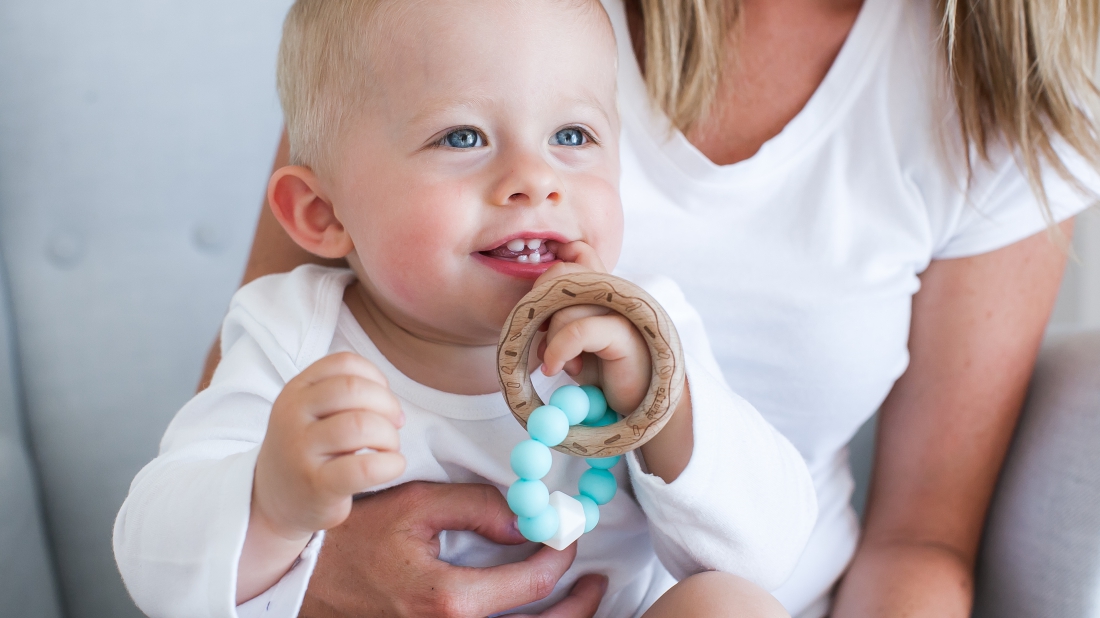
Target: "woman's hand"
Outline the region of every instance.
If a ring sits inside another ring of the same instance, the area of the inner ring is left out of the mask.
[[[513,545],[527,542],[516,529],[515,519],[501,493],[493,486],[473,484],[435,484],[414,481],[355,501],[347,521],[328,532],[299,617],[306,618],[392,617],[479,618],[539,600],[550,594],[575,557],[576,544],[560,552],[544,546],[524,561],[488,568],[457,567],[439,560],[439,532],[443,530],[470,530],[498,544]],[[540,615],[546,618],[590,618],[599,606],[607,581],[601,576],[587,576],[578,581],[569,596]]]

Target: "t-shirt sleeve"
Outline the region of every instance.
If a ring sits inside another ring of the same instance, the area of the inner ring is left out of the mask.
[[[969,257],[1002,248],[1047,229],[1049,222],[1017,158],[1003,150],[991,154],[991,163],[977,162],[964,199],[958,202],[942,228],[932,258],[939,259]],[[1062,142],[1055,142],[1055,148],[1070,173],[1070,178],[1063,177],[1050,165],[1044,165],[1042,177],[1051,217],[1056,224],[1079,213],[1095,203],[1100,192],[1100,176],[1085,158]]]
[[[710,569],[737,574],[769,590],[781,585],[794,569],[815,524],[817,514],[816,493],[805,462],[793,445],[761,416],[753,406],[730,390],[712,356],[701,319],[670,279],[654,278],[637,281],[663,305],[677,328],[685,353],[688,384],[692,403],[694,447],[688,466],[672,484],[646,472],[636,450],[626,458],[637,500],[646,514],[655,549],[664,566],[678,579]]]

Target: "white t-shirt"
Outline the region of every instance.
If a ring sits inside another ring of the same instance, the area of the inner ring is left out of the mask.
[[[209,388],[192,399],[177,415],[165,433],[158,457],[137,475],[116,521],[113,546],[120,572],[137,605],[150,616],[256,616],[291,618],[297,614],[324,535],[316,534],[296,565],[272,589],[238,608],[234,607],[237,567],[248,523],[253,472],[272,404],[288,380],[326,354],[350,350],[372,361],[385,375],[407,418],[399,435],[408,467],[402,476],[378,489],[414,480],[491,483],[504,491],[516,478],[508,462],[512,448],[527,437],[499,393],[477,396],[454,395],[425,387],[404,376],[377,350],[341,300],[352,271],[305,265],[288,274],[263,277],[237,292],[221,331],[223,357]],[[797,450],[722,381],[697,314],[670,280],[658,277],[637,280],[666,308],[682,339],[693,412],[694,452],[684,472],[671,485],[643,471],[633,453],[613,469],[622,491],[601,509],[599,525],[579,540],[577,558],[550,598],[524,609],[535,612],[562,598],[580,575],[599,572],[609,576],[609,587],[597,616],[620,618],[639,614],[678,578],[711,568],[736,573],[769,589],[783,583],[796,563],[817,519],[813,483]],[[517,561],[535,551],[535,545],[499,546],[467,531],[441,534],[441,559],[458,565],[485,566]],[[554,452],[554,467],[544,480],[549,488],[574,494],[585,461]],[[547,378],[536,372],[533,383],[544,399],[568,377]]]
[[[859,528],[848,501],[853,487],[845,447],[859,427],[873,415],[907,365],[911,301],[920,284],[918,276],[932,260],[975,255],[1002,247],[1045,229],[1046,223],[1022,173],[1008,151],[995,151],[991,165],[978,165],[967,189],[964,163],[945,154],[956,126],[952,105],[933,102],[942,88],[937,24],[926,0],[867,0],[832,68],[803,110],[753,157],[733,165],[715,166],[650,106],[631,45],[621,0],[604,0],[618,38],[620,108],[623,116],[621,189],[626,216],[625,243],[620,265],[633,271],[665,274],[675,280],[701,315],[725,379],[796,445],[807,461],[817,486],[820,514],[815,533],[795,574],[776,594],[792,614],[816,618],[828,611],[827,594],[854,552]],[[1056,220],[1076,214],[1090,201],[1052,172],[1044,177]],[[1095,191],[1100,183],[1079,157],[1070,156],[1073,172]]]

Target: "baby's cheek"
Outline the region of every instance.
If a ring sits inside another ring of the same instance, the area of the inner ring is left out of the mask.
[[[624,223],[624,216],[616,187],[607,183],[593,183],[590,189],[593,202],[589,209],[586,224],[586,235],[607,269],[613,270],[618,260],[622,247]]]
[[[438,224],[429,221],[424,224],[400,229],[390,226],[391,233],[378,237],[373,261],[376,266],[370,276],[383,288],[393,295],[390,301],[406,306],[415,306],[425,303],[429,303],[445,289],[445,284],[454,275],[449,271],[453,268],[455,239],[443,236]]]

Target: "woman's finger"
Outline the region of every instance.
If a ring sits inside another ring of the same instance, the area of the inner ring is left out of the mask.
[[[589,574],[578,579],[570,591],[568,596],[539,614],[510,614],[508,618],[591,618],[597,610],[607,589],[608,579],[605,575]]]
[[[398,451],[400,447],[400,440],[397,428],[391,419],[372,411],[362,410],[351,410],[332,415],[308,425],[305,429],[309,452],[325,457],[349,454],[365,448],[381,451]]]
[[[470,531],[498,544],[512,545],[527,542],[518,530],[516,519],[500,490],[489,484],[441,484],[419,483],[411,484],[410,507],[422,517],[416,523],[416,533],[423,539],[435,538],[441,531],[448,530]]]
[[[496,614],[513,608],[540,600],[552,593],[557,583],[572,564],[576,554],[576,542],[560,552],[547,546],[542,546],[532,555],[523,561],[485,568],[459,567],[447,567],[447,581],[451,589],[467,591],[472,606],[467,608],[469,614],[479,616]]]

